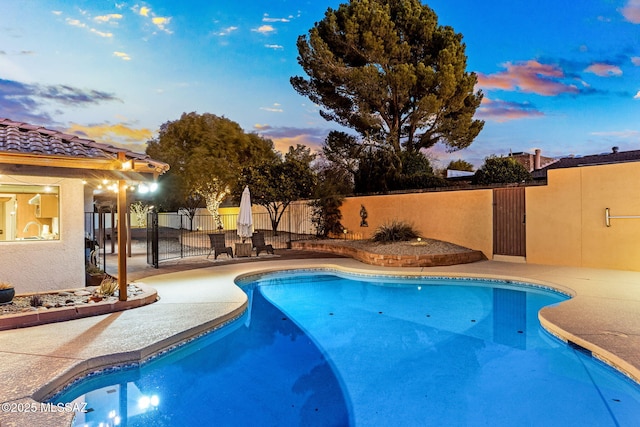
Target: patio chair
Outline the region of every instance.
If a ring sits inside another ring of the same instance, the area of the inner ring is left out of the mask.
[[[226,254],[233,259],[233,251],[232,247],[226,245],[225,239],[225,235],[221,233],[216,233],[214,234],[208,234],[210,241],[210,250],[207,256],[208,259],[212,252],[214,252],[214,259],[217,259],[217,256],[221,254]]]
[[[269,254],[274,254],[274,250],[272,244],[265,244],[265,239],[263,233],[255,232],[252,236],[252,243],[253,247],[256,251],[256,256],[259,256],[260,252],[265,251]]]

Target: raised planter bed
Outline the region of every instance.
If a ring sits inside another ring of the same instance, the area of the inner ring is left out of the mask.
[[[446,253],[398,254],[377,253],[349,245],[347,242],[329,240],[325,241],[302,241],[292,242],[292,248],[302,250],[320,252],[325,252],[350,257],[368,264],[373,265],[393,267],[425,267],[444,266],[469,263],[487,259],[481,251],[473,250],[468,250]]]

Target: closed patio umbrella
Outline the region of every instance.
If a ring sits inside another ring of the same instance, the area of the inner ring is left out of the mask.
[[[241,237],[243,244],[246,239],[252,237],[253,228],[253,224],[251,206],[250,192],[248,186],[246,186],[242,194],[237,222],[237,234]]]

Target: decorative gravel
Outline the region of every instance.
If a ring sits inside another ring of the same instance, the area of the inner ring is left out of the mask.
[[[43,305],[38,308],[31,306],[31,301],[32,295],[14,297],[11,303],[0,305],[0,315],[5,315],[29,312],[37,310],[48,310],[46,309],[97,303],[101,301],[114,302],[118,300],[118,292],[114,296],[102,297],[97,291],[98,287],[87,287],[83,288],[56,292],[40,293],[36,294],[40,297]],[[143,292],[140,288],[133,284],[129,284],[127,292],[130,298]]]
[[[394,242],[390,243],[377,243],[370,240],[331,240],[323,241],[323,243],[334,245],[349,246],[376,254],[389,255],[417,255],[440,254],[451,254],[456,253],[473,252],[471,249],[451,243],[433,239],[423,238],[419,241],[415,240]]]

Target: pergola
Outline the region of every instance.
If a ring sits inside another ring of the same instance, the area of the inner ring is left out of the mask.
[[[127,250],[128,231],[126,226],[127,202],[127,188],[133,184],[153,182],[160,175],[169,170],[169,164],[152,159],[146,155],[56,131],[36,126],[0,118],[0,166],[3,174],[83,179],[89,185],[101,183],[105,180],[117,182],[116,195],[118,220],[117,224],[118,240],[118,273],[119,299],[123,301],[127,299]]]

